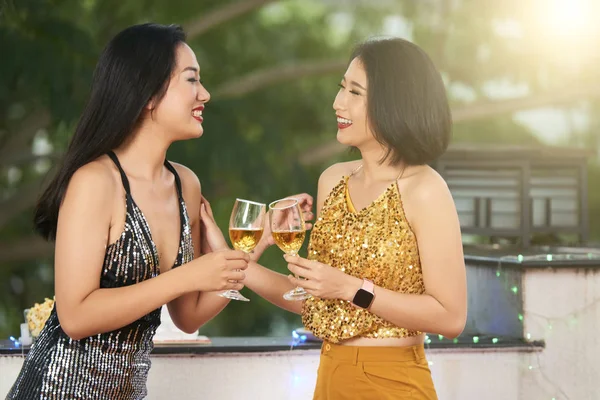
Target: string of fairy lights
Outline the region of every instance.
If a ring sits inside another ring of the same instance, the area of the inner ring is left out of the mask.
[[[558,263],[564,266],[567,262],[576,267],[576,261],[587,260],[600,261],[600,253],[577,253],[571,254],[506,255],[498,258],[495,274],[497,279],[503,279],[502,283],[505,289],[517,297],[520,293],[519,287],[505,278],[504,264],[508,263],[514,268],[515,264],[527,267],[527,263],[541,263],[551,269]],[[571,329],[577,325],[584,314],[596,308],[600,303],[600,298],[595,298],[575,310],[557,317],[551,317],[528,310],[524,310],[515,316],[522,325],[525,321],[524,313],[527,317],[527,323],[532,325],[536,323],[545,325],[545,332],[542,337],[536,339],[545,341],[564,323]],[[547,375],[542,366],[541,351],[533,351],[528,363],[523,369],[527,371],[538,371],[546,384],[553,388],[554,394],[549,395],[548,400],[570,399],[561,387]],[[464,339],[448,339],[441,335],[426,335],[425,344],[428,350],[432,349],[431,344],[435,340],[449,344],[464,345]],[[495,345],[502,344],[504,338],[487,335],[483,337],[475,335],[470,338],[474,345],[490,344]],[[310,340],[307,332],[294,330],[292,335],[291,351],[300,344]],[[532,341],[532,336],[530,332],[524,332],[524,337],[532,346],[537,347],[536,343]],[[16,348],[20,348],[24,356],[24,349],[16,338],[10,337]],[[429,357],[431,366],[435,365],[435,358]],[[531,359],[535,358],[534,364]]]
[[[600,253],[551,254],[526,255],[518,254],[499,257],[495,277],[502,280],[504,276],[503,265],[508,262],[512,264],[525,265],[529,263],[542,263],[549,268],[559,263],[563,264],[570,263],[575,266],[577,261],[587,261],[591,260],[600,262]],[[523,325],[526,313],[528,323],[532,323],[536,320],[542,320],[546,327],[546,333],[539,339],[545,341],[560,324],[566,323],[570,329],[577,324],[582,315],[598,306],[600,302],[600,298],[594,298],[583,306],[558,317],[551,317],[528,310],[517,313],[516,317]],[[561,387],[547,375],[542,366],[540,351],[531,352],[535,358],[535,366],[531,361],[531,356],[528,364],[524,369],[528,371],[538,371],[546,383],[552,387],[557,394],[549,395],[549,400],[569,399],[569,397]],[[519,295],[519,287],[512,282],[504,281],[504,286],[514,295]],[[501,338],[492,336],[491,338],[485,338],[492,344],[497,344],[501,342]],[[430,345],[434,339],[427,334],[425,342],[427,348],[431,349]],[[533,345],[531,332],[524,332],[525,339]],[[472,336],[473,344],[482,344],[482,339],[478,336]],[[437,340],[451,342],[441,335],[437,335]],[[451,343],[458,344],[459,339],[453,339]],[[429,364],[434,365],[433,359]]]

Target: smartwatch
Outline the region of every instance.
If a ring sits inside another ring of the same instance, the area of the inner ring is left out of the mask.
[[[363,283],[360,289],[356,293],[352,301],[352,303],[356,306],[364,309],[368,309],[371,305],[374,299],[374,283],[366,279],[363,279]]]

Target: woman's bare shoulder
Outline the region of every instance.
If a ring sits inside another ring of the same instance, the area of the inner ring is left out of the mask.
[[[199,195],[201,192],[201,184],[199,179],[197,175],[193,170],[186,166],[175,162],[171,162],[171,163],[177,172],[180,178],[184,192],[186,191],[192,192]]]
[[[438,215],[440,220],[446,217],[456,218],[456,210],[452,196],[447,184],[441,175],[429,166],[423,166],[414,174],[400,180],[399,185],[405,211],[409,220],[414,227],[418,228],[422,219],[429,218],[433,215]]]
[[[115,179],[117,174],[116,169],[108,157],[103,156],[82,166],[75,171],[68,185],[69,189],[79,189],[83,188],[87,191],[97,194],[110,195],[114,194],[117,188],[117,180]]]
[[[343,177],[349,176],[353,172],[361,165],[362,161],[360,160],[353,160],[355,161],[343,162],[334,164],[324,170],[319,179],[319,189],[327,191],[331,190]]]

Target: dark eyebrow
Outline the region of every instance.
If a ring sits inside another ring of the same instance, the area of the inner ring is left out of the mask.
[[[181,72],[192,71],[196,73],[200,73],[199,72],[198,68],[192,67],[187,67]]]
[[[350,84],[356,86],[361,89],[365,91],[367,90],[367,89],[357,82],[355,81],[350,81]],[[346,79],[347,78],[343,77],[343,81],[346,81]]]

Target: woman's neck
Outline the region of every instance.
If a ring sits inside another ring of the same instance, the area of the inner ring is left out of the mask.
[[[362,159],[362,168],[357,172],[366,185],[368,185],[379,182],[387,182],[395,180],[402,174],[406,164],[401,163],[396,165],[391,165],[386,159],[382,164],[381,161],[385,154],[385,151],[381,150],[375,151],[361,151]]]
[[[114,150],[120,161],[132,176],[141,179],[151,181],[155,181],[161,178],[163,172],[166,153],[171,143],[165,140],[166,135],[155,127],[145,126],[143,125],[133,134],[131,139]]]

